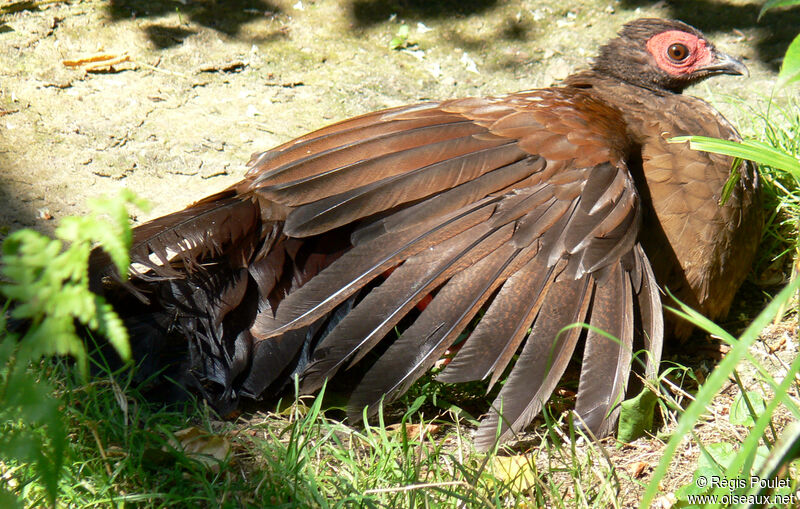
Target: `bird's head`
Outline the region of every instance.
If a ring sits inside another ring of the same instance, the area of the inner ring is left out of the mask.
[[[626,24],[617,37],[602,47],[593,67],[595,71],[650,89],[679,93],[690,85],[709,77],[720,74],[747,75],[748,71],[744,64],[736,58],[716,50],[713,44],[699,31],[680,21],[649,18],[642,18]]]

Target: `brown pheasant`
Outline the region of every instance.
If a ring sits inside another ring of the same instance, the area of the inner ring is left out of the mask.
[[[244,181],[180,211],[135,228],[130,282],[121,284],[98,252],[94,258],[94,289],[109,297],[130,327],[134,350],[148,373],[169,365],[169,375],[197,391],[224,413],[246,399],[257,401],[275,396],[296,375],[302,392],[315,391],[327,380],[357,364],[363,376],[353,384],[349,410],[354,418],[403,392],[467,331],[467,341],[437,378],[448,383],[489,378],[494,385],[517,353],[519,357],[476,437],[477,447],[491,446],[499,424],[504,441],[528,424],[549,397],[581,339],[584,353],[575,410],[597,434],[612,431],[632,365],[632,352],[646,348],[645,373],[656,372],[665,331],[659,285],[712,318],[724,316],[753,259],[761,229],[757,176],[750,164],[739,167],[740,178],[730,199],[721,207],[719,198],[733,161],[729,158],[690,150],[686,144],[669,144],[670,137],[695,134],[738,140],[737,131],[706,102],[680,94],[685,87],[713,75],[746,73],[742,63],[720,52],[696,29],[677,21],[641,19],[625,25],[618,36],[603,47],[590,69],[572,75],[561,86],[500,96],[431,102],[375,112],[335,124],[254,156]],[[685,338],[691,327],[676,322],[666,333]],[[593,328],[564,328],[575,323],[589,323]],[[611,341],[598,328],[620,339]]]

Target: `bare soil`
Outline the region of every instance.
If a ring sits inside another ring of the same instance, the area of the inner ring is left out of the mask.
[[[238,180],[251,153],[261,151],[316,128],[360,113],[426,99],[503,93],[549,85],[586,63],[601,42],[611,37],[623,22],[642,16],[677,16],[705,30],[725,51],[745,57],[753,75],[750,79],[719,78],[692,92],[710,99],[735,120],[737,115],[721,94],[732,94],[754,102],[769,91],[780,56],[800,22],[797,13],[770,16],[756,23],[758,5],[744,2],[540,1],[377,1],[241,0],[227,1],[45,0],[38,7],[6,13],[0,21],[0,224],[13,230],[25,225],[50,231],[58,218],[85,211],[86,199],[128,186],[153,204],[152,211],[137,218],[142,220],[173,211]],[[68,67],[63,62],[94,54],[127,55],[130,61],[86,73],[84,66]],[[392,50],[389,43],[404,23],[409,26],[406,49]],[[18,5],[4,0],[0,9],[14,11]]]

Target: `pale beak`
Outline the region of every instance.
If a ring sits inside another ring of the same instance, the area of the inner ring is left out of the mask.
[[[697,71],[705,71],[711,74],[724,74],[749,76],[749,70],[740,60],[727,54],[715,51],[714,54],[715,57],[713,62],[706,66],[698,68]]]

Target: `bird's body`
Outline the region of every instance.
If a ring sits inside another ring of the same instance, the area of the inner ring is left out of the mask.
[[[729,158],[695,151],[667,140],[676,135],[705,135],[738,140],[736,130],[705,102],[679,93],[686,85],[717,73],[741,74],[743,65],[716,51],[699,32],[677,21],[637,20],[603,48],[592,69],[572,75],[562,86],[493,97],[426,103],[371,113],[325,128],[253,157],[247,176],[239,185],[135,229],[130,284],[118,285],[97,256],[95,266],[96,289],[109,297],[128,322],[138,356],[154,370],[170,362],[185,384],[194,387],[223,411],[246,399],[268,399],[295,374],[308,393],[356,363],[367,364],[365,376],[354,384],[349,413],[356,418],[368,404],[373,411],[383,397],[394,398],[434,364],[466,329],[470,336],[438,378],[451,382],[500,377],[516,354],[518,358],[475,442],[484,448],[493,441],[502,407],[504,440],[531,420],[549,396],[581,338],[585,343],[576,410],[593,430],[606,434],[614,425],[615,408],[627,385],[632,352],[643,346],[651,353],[645,371],[652,374],[658,365],[664,329],[658,285],[712,317],[724,316],[751,263],[760,233],[756,175],[748,164],[740,167],[741,178],[728,202],[718,205],[732,163]],[[583,321],[620,339],[614,342],[595,330],[563,327]],[[685,337],[690,329],[678,323],[667,334]]]

